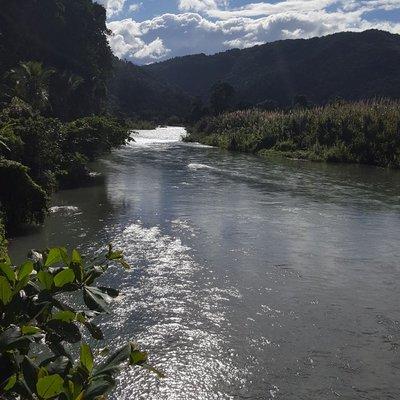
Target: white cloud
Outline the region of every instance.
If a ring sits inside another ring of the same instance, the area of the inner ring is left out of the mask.
[[[281,39],[314,37],[347,30],[358,31],[374,28],[400,33],[400,22],[380,21],[367,21],[364,16],[366,12],[381,9],[389,10],[400,9],[400,0],[366,0],[362,1],[350,0],[286,0],[275,3],[264,2],[251,4],[238,9],[223,9],[227,2],[211,0],[179,0],[182,7],[200,7],[199,12],[189,12],[178,14],[165,14],[139,23],[130,18],[111,22],[107,25],[115,33],[110,39],[111,46],[117,56],[128,58],[137,63],[147,63],[171,57],[204,52],[210,54],[232,48],[243,48]],[[200,4],[215,4],[215,8],[202,9]]]
[[[228,2],[228,0],[179,0],[178,3],[178,7],[180,11],[196,11],[198,12],[216,9],[223,6],[227,6]]]
[[[165,48],[163,42],[163,40],[158,37],[155,40],[144,46],[138,51],[134,54],[134,57],[138,59],[151,60],[157,60],[164,57],[165,56],[170,52],[170,49]]]
[[[134,3],[130,5],[128,10],[132,13],[136,12],[142,7],[143,3]]]
[[[108,39],[115,55],[121,58],[131,58],[136,61],[146,63],[160,59],[166,56],[171,51],[164,46],[163,40],[159,37],[147,42],[143,39],[143,34],[146,30],[142,24],[136,22],[131,19],[126,19],[121,21],[116,21],[109,23],[109,28],[113,31],[113,35]]]
[[[96,0],[96,2],[104,6],[107,12],[107,17],[112,17],[117,15],[123,10],[126,0]]]

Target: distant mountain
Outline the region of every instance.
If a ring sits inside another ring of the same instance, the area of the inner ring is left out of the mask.
[[[191,96],[198,96],[206,100],[212,85],[219,81],[229,82],[236,90],[238,101],[254,104],[268,100],[274,100],[283,106],[290,105],[296,95],[304,95],[312,102],[317,104],[324,103],[336,97],[352,100],[383,96],[395,98],[400,98],[400,35],[376,30],[370,30],[361,33],[345,32],[319,38],[279,41],[241,50],[236,49],[210,56],[203,54],[181,57],[142,67],[142,70],[153,75],[154,79],[180,88]]]
[[[131,118],[133,117],[164,122],[170,117],[175,116],[181,119],[186,117],[189,113],[191,101],[191,97],[178,87],[161,81],[157,79],[149,72],[129,62],[120,60],[115,57],[113,64],[113,75],[108,84],[109,110],[115,114]]]

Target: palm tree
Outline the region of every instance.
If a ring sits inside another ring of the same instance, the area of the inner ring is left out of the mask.
[[[39,111],[43,111],[47,109],[49,105],[49,83],[50,77],[54,74],[54,70],[44,68],[41,62],[30,61],[28,62],[21,62],[19,68],[10,71],[10,76],[12,77],[14,84],[14,95],[32,106],[33,109]]]

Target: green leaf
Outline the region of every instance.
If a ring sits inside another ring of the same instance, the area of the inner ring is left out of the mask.
[[[19,328],[15,325],[11,325],[10,327],[0,334],[0,352],[14,348],[18,346],[20,348],[25,346],[30,343],[30,339],[25,336],[22,336]]]
[[[104,338],[103,332],[102,331],[98,326],[91,322],[88,321],[84,323],[85,326],[90,333],[93,338],[97,340],[103,340]]]
[[[4,386],[4,391],[8,391],[12,389],[15,385],[17,381],[17,375],[15,374],[8,379],[5,388]]]
[[[64,382],[60,375],[54,374],[55,375],[50,375],[39,379],[36,386],[37,392],[39,396],[43,399],[50,399],[59,395],[63,390],[63,386]]]
[[[45,377],[49,375],[50,375],[46,368],[42,367],[40,367],[37,374],[38,375],[38,379]]]
[[[0,276],[0,301],[4,304],[2,305],[6,305],[11,301],[12,297],[12,292],[11,287],[6,277]]]
[[[85,391],[84,400],[93,400],[105,395],[115,386],[115,381],[111,376],[107,375],[100,375],[100,376],[93,378],[89,386]]]
[[[92,372],[94,363],[93,360],[93,356],[92,352],[90,348],[87,344],[82,344],[80,350],[80,361],[81,363],[88,371],[90,373]]]
[[[75,399],[76,400],[84,400],[85,396],[84,397],[85,393],[83,390]]]
[[[75,320],[76,320],[76,313],[66,310],[68,311],[60,311],[52,315],[52,319],[64,321],[62,322],[71,322]]]
[[[96,287],[86,286],[83,291],[83,295],[85,303],[91,310],[96,310],[101,312],[105,312],[109,313],[110,311],[108,307],[108,303],[112,300],[108,294],[104,293]]]
[[[60,248],[51,248],[46,258],[45,267],[47,267],[51,266],[57,263],[59,263],[63,261],[62,252],[61,254]]]
[[[104,287],[100,286],[102,287],[98,287],[102,292],[107,294],[108,295],[113,298],[115,298],[119,296],[119,292],[118,290],[113,288]]]
[[[141,365],[148,361],[148,355],[146,352],[142,352],[138,350],[134,349],[133,349],[130,354],[130,364],[133,365]]]
[[[31,261],[27,261],[23,264],[22,264],[18,271],[17,278],[19,282],[31,274],[34,268],[33,262]]]
[[[124,268],[128,270],[131,269],[131,265],[124,260],[126,259],[121,258],[123,259],[118,260],[119,264]]]
[[[111,374],[117,372],[120,368],[121,364],[128,361],[130,356],[131,349],[131,345],[127,344],[120,348],[114,353],[105,360],[99,367],[94,370],[94,375]]]
[[[30,280],[30,276],[26,276],[19,280],[18,282],[14,289],[14,293],[18,293],[21,290],[26,287]]]
[[[79,329],[74,323],[70,322],[66,322],[59,320],[51,319],[46,325],[57,334],[60,338],[60,340],[64,340],[70,343],[78,343],[81,339],[81,334]]]
[[[38,366],[33,363],[32,360],[25,356],[23,360],[21,365],[24,378],[24,380],[30,390],[30,391],[34,392],[38,379],[38,374],[39,370]]]
[[[67,250],[66,248],[60,247],[59,249],[62,261],[63,261],[65,265],[67,265],[71,262],[70,261]]]
[[[144,364],[140,366],[145,369],[146,369],[151,372],[157,375],[159,379],[160,378],[164,378],[166,377],[164,373],[156,368],[152,366],[147,364]]]
[[[41,270],[41,271],[38,272],[37,276],[39,281],[42,285],[44,289],[51,290],[51,289],[53,286],[54,281],[53,277],[49,272]]]
[[[7,277],[10,282],[14,283],[15,281],[15,273],[11,266],[6,263],[0,263],[0,271]]]
[[[35,326],[31,326],[30,325],[26,326],[22,326],[21,331],[23,335],[33,335],[38,333],[41,332],[41,329]]]
[[[82,263],[82,259],[80,253],[76,250],[74,249],[72,252],[72,263],[80,264]]]
[[[58,357],[53,357],[49,359],[44,360],[41,364],[41,366],[45,366],[46,370],[49,374],[60,374],[62,377],[71,368],[72,364],[68,357],[62,356],[56,356]]]
[[[67,284],[70,283],[74,282],[75,278],[75,274],[73,270],[69,268],[58,273],[54,278],[54,282],[56,287],[62,287]]]

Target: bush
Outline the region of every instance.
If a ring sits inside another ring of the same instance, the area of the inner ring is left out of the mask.
[[[147,364],[147,354],[139,350],[136,343],[130,342],[115,351],[108,357],[95,357],[92,348],[83,341],[81,329],[85,328],[94,340],[104,340],[102,329],[94,324],[93,317],[101,313],[109,313],[109,302],[120,294],[117,289],[94,285],[96,280],[106,272],[110,263],[118,263],[125,267],[129,267],[120,252],[110,249],[89,262],[74,249],[69,255],[64,248],[54,248],[42,253],[31,252],[31,257],[18,267],[14,267],[7,256],[0,261],[0,391],[2,399],[28,399],[89,400],[102,399],[115,385],[115,376],[122,365],[141,366],[162,375]],[[79,295],[86,306],[77,310],[73,306]],[[79,345],[79,357],[74,357],[72,351]]]
[[[66,124],[63,129],[63,152],[72,154],[79,153],[87,157],[92,160],[99,156],[110,152],[112,148],[120,146],[126,143],[130,135],[129,128],[117,120],[113,118],[102,116],[93,116],[79,119],[75,121]]]
[[[54,190],[56,185],[55,176],[59,170],[62,157],[61,143],[62,133],[62,125],[60,121],[56,119],[46,118],[39,116],[25,118],[2,118],[3,129],[8,126],[9,137],[14,137],[19,139],[7,144],[11,151],[7,153],[2,153],[7,157],[24,165],[29,168],[29,173],[34,180],[48,192]]]
[[[87,166],[89,161],[87,157],[79,153],[71,154],[67,153],[63,158],[62,169],[61,173],[57,176],[60,183],[61,188],[70,188],[79,186],[87,183],[90,179],[90,172]]]
[[[0,160],[0,204],[1,210],[4,214],[6,228],[15,227],[22,224],[27,224],[42,223],[44,219],[47,209],[47,196],[43,189],[32,180],[28,173],[28,168],[17,162],[7,160]]]
[[[337,162],[352,162],[400,168],[400,103],[395,101],[380,100],[378,101],[351,103],[336,103],[321,107],[306,109],[295,109],[288,112],[270,112],[255,110],[239,111],[205,118],[192,128],[188,140],[196,140],[203,143],[216,145],[220,147],[247,152],[276,152],[301,154],[310,159]]]
[[[0,201],[4,214],[7,229],[11,227],[16,228],[19,224],[39,223],[43,221],[46,211],[46,194],[50,194],[56,190],[60,184],[64,187],[75,187],[90,182],[89,170],[87,166],[90,160],[107,153],[113,148],[125,144],[131,134],[128,127],[115,119],[102,116],[86,117],[63,125],[58,119],[48,118],[28,114],[20,116],[19,111],[11,113],[10,108],[7,112],[3,111],[0,115]]]

